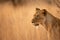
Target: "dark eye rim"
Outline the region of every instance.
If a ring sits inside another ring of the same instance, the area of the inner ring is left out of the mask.
[[[37,16],[34,17],[37,19],[39,19],[40,18],[38,14]]]
[[[39,17],[39,15],[36,16]]]

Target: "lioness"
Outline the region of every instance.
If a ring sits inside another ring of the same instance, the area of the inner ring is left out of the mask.
[[[35,26],[39,26],[40,24],[44,26],[44,28],[48,31],[49,37],[48,35],[48,40],[60,40],[60,19],[57,18],[52,15],[45,9],[40,10],[39,8],[36,8],[36,13],[34,15],[34,19],[33,17],[32,22]]]

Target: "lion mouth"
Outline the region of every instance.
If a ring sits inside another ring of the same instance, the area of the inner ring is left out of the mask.
[[[32,20],[32,24],[35,26],[39,26],[39,23],[37,23],[33,21]]]
[[[39,24],[37,24],[33,23],[34,26],[39,26]]]

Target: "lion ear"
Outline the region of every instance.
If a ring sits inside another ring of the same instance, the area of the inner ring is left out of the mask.
[[[39,11],[41,9],[37,8],[36,7],[36,11]]]
[[[47,13],[46,9],[43,9],[43,13],[45,17]]]

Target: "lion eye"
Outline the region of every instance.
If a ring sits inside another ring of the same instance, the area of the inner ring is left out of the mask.
[[[35,15],[37,16],[34,18],[39,19],[40,18],[39,15]]]
[[[39,15],[36,16],[39,17]]]

